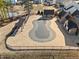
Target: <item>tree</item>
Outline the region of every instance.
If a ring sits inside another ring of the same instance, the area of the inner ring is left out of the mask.
[[[24,5],[25,10],[28,12],[28,15],[21,28],[21,32],[23,29],[25,24],[29,18],[30,13],[32,8],[32,3],[30,3],[30,0],[22,0],[21,6],[22,5]]]
[[[22,4],[23,4],[26,11],[28,11],[28,14],[30,14],[31,10],[33,7],[32,8],[32,3],[29,2],[32,0],[22,0]]]
[[[0,11],[2,15],[0,16],[4,17],[3,11],[4,9],[3,10],[4,5],[3,0],[0,0]]]
[[[4,1],[2,0],[0,0],[0,8],[4,7]]]
[[[6,10],[7,8],[8,19],[10,17],[9,12],[10,9],[12,5],[12,1],[10,0],[5,0]]]
[[[4,0],[0,0],[0,10],[2,18],[5,19],[7,18],[7,12],[6,5]]]

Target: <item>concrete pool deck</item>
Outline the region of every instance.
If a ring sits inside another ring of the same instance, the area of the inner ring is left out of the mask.
[[[33,23],[31,23],[35,20],[39,19],[41,16],[37,15],[34,15],[30,16],[30,17],[28,21],[25,25],[22,33],[20,30],[20,28],[17,34],[15,35],[17,36],[11,37],[8,38],[6,43],[9,48],[16,49],[69,49],[67,48],[75,49],[73,48],[77,49],[79,47],[74,47],[77,45],[74,43],[79,42],[78,38],[75,36],[70,36],[66,33],[64,31],[65,34],[62,33],[63,29],[62,32],[59,28],[59,24],[56,23],[56,20],[58,19],[54,18],[52,20],[48,20],[51,22],[50,27],[55,33],[56,35],[56,37],[52,40],[48,42],[39,42],[32,40],[29,36],[30,29],[31,31],[33,27]],[[66,45],[67,41],[69,43],[67,44],[71,44],[70,45]],[[74,40],[75,38],[75,42]]]
[[[57,24],[55,23],[56,19],[54,19],[50,20],[51,24],[50,25],[51,29],[56,33],[56,37],[51,41],[42,43],[43,42],[37,42],[32,40],[29,36],[29,32],[33,27],[32,21],[33,23],[33,21],[38,19],[42,16],[37,15],[39,16],[34,15],[30,16],[30,17],[27,23],[24,27],[23,32],[21,32],[19,31],[15,37],[9,37],[7,40],[7,45],[10,46],[17,47],[15,46],[19,46],[23,47],[21,48],[26,47],[27,50],[27,48],[32,46],[33,49],[33,46],[37,46],[37,47],[40,46],[49,46],[47,47],[54,46],[65,46],[65,42],[64,37],[60,30],[58,28]],[[36,47],[34,47],[34,48],[35,48]],[[43,47],[43,48],[44,48],[45,47]]]

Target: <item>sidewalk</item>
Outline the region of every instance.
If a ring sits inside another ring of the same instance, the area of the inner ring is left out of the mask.
[[[14,26],[17,21],[15,21],[1,28],[0,29],[0,55],[1,53],[5,53],[12,52],[10,51],[7,49],[6,49],[5,45],[4,41],[5,43],[5,38],[6,36],[11,30]]]

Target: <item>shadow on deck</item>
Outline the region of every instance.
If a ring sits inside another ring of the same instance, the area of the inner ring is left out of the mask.
[[[11,31],[7,36],[7,37],[11,36],[15,36],[18,31],[20,27],[22,27],[25,22],[27,21],[26,18],[28,16],[21,16],[23,17],[19,17],[19,21],[15,24]]]
[[[60,30],[64,36],[65,40],[64,38],[66,46],[78,47],[77,43],[79,43],[79,39],[78,36],[74,35],[71,35],[67,33],[65,29],[64,29],[62,24],[60,24],[57,20],[56,23],[58,26]]]

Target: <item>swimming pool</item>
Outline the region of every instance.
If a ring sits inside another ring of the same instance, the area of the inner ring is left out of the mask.
[[[31,31],[29,32],[29,36],[32,40],[40,42],[45,42],[53,40],[55,36],[55,33],[52,29],[51,31],[50,25],[50,21],[45,20],[47,21],[43,20],[37,20],[33,21],[33,27]]]

